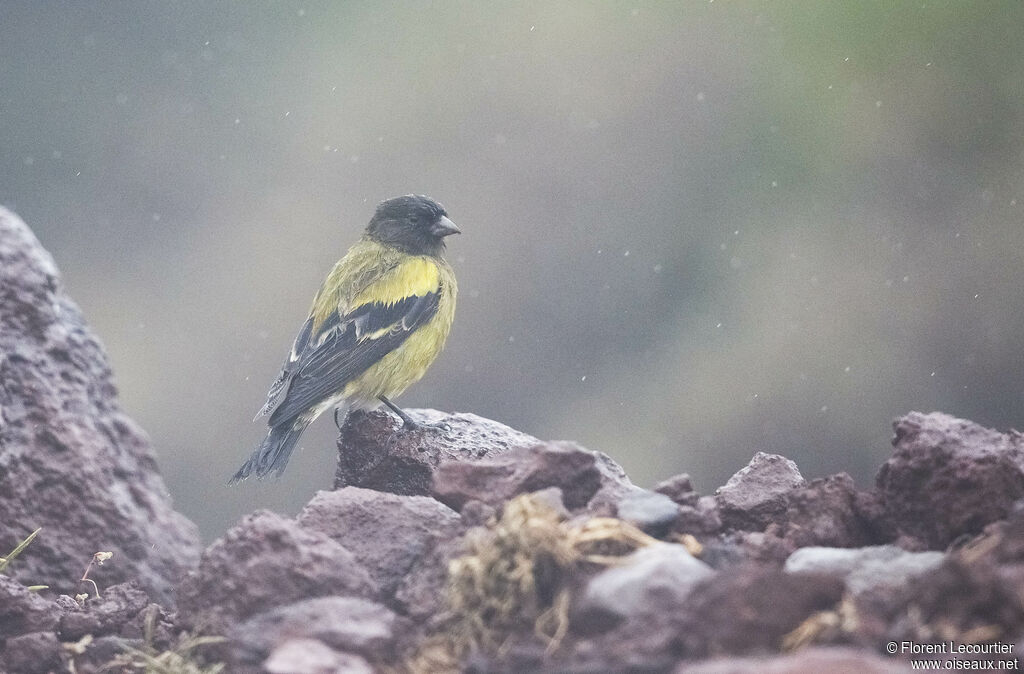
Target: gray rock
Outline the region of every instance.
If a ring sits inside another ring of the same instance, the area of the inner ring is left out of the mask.
[[[19,582],[5,575],[0,574],[0,639],[6,636],[13,636],[31,632],[50,631],[56,629],[60,616],[59,607],[53,602],[46,600],[36,592],[31,592]]]
[[[148,596],[134,583],[124,583],[104,589],[99,600],[91,596],[86,601],[84,608],[78,608],[77,604],[62,616],[60,624],[60,634],[66,640],[76,640],[88,634],[96,637],[109,634],[120,634],[125,625],[139,614],[149,603]]]
[[[784,569],[791,573],[816,573],[834,575],[845,579],[846,586],[852,595],[857,596],[869,590],[885,587],[898,588],[904,587],[909,580],[937,569],[946,557],[939,552],[909,552],[893,545],[885,545],[852,549],[844,548],[810,547],[797,550],[785,561]]]
[[[672,527],[680,516],[680,506],[666,495],[651,491],[639,490],[624,497],[617,505],[617,511],[618,517],[630,523],[653,536],[660,536],[666,534]]]
[[[293,639],[314,639],[333,649],[355,653],[374,661],[390,661],[398,651],[398,640],[410,631],[409,623],[381,604],[360,598],[331,596],[304,600],[276,608],[253,617],[235,626],[231,633],[234,646],[233,660],[237,664],[259,664],[280,646]]]
[[[264,669],[271,674],[374,674],[374,670],[366,660],[360,656],[336,651],[314,639],[294,639],[286,642],[275,649],[263,664]]]
[[[795,489],[804,485],[805,481],[795,463],[785,457],[758,452],[745,467],[733,475],[715,494],[725,525],[737,528],[763,528],[775,516],[786,509],[787,495]]]
[[[114,559],[90,575],[102,586],[134,580],[151,596],[169,604],[176,580],[197,561],[200,545],[196,526],[173,509],[147,437],[120,408],[107,357],[98,339],[86,325],[78,307],[64,292],[57,266],[25,224],[14,214],[0,208],[0,495],[0,551],[7,552],[37,526],[44,529],[9,571],[25,584],[47,584],[57,592],[74,594],[80,591],[77,580],[94,552],[113,551]]]
[[[681,545],[665,543],[642,548],[625,559],[622,564],[604,570],[589,581],[574,612],[573,629],[583,634],[604,631],[623,621],[643,622],[653,613],[670,613],[684,605],[687,595],[696,584],[715,573],[707,564],[695,558]]]
[[[2,655],[3,671],[21,674],[45,674],[58,671],[66,671],[64,664],[64,652],[60,642],[54,632],[34,632],[7,639]]]

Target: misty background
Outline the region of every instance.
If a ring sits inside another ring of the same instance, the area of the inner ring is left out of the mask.
[[[397,401],[403,406],[474,412],[546,439],[572,439],[613,456],[641,486],[687,471],[703,493],[711,492],[759,450],[787,455],[809,478],[846,470],[864,487],[890,453],[891,418],[911,410],[941,410],[1001,428],[1024,426],[1024,212],[1024,8],[1020,3],[584,2],[465,2],[29,2],[0,4],[0,202],[20,213],[57,260],[69,291],[109,350],[124,407],[150,433],[175,504],[211,538],[258,506],[292,514],[333,478],[335,429],[328,414],[308,430],[283,479],[228,488],[224,483],[264,435],[264,426],[252,422],[325,273],[359,235],[380,200],[413,191],[439,199],[465,234],[448,242],[461,290],[455,325],[446,350],[425,377]]]

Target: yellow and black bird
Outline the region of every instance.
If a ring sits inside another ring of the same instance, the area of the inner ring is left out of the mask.
[[[454,317],[457,289],[453,270],[443,258],[446,237],[461,232],[438,202],[424,196],[408,195],[381,202],[361,238],[332,269],[316,297],[278,378],[271,385],[267,401],[255,418],[268,415],[269,434],[229,482],[234,483],[253,475],[261,478],[273,471],[281,475],[302,432],[315,418],[330,408],[370,410],[384,403],[402,419],[404,428],[422,427],[389,399],[419,380],[443,348]]]

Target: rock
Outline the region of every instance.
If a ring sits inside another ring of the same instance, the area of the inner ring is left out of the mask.
[[[805,481],[795,463],[785,457],[758,452],[745,467],[732,476],[715,494],[723,521],[726,526],[738,529],[762,530],[776,516],[785,511],[788,495],[795,489],[804,485]]]
[[[680,515],[680,506],[666,495],[651,491],[639,490],[625,496],[617,505],[617,516],[653,536],[660,537],[669,532]]]
[[[971,422],[940,413],[924,414],[914,412],[894,421],[894,454],[882,467],[876,479],[876,488],[884,514],[884,526],[894,536],[915,537],[930,549],[942,549],[959,536],[980,533],[985,525],[1006,517],[1015,502],[1024,496],[1024,436],[1018,433],[1003,434]]]
[[[561,489],[563,503],[570,511],[585,508],[599,493],[608,503],[620,501],[621,497],[638,489],[629,482],[618,466],[605,455],[587,450],[573,443],[564,442],[538,443],[529,447],[516,447],[499,455],[471,463],[443,463],[435,470],[432,491],[435,498],[457,510],[470,500],[497,506],[517,495],[554,487]]]
[[[46,674],[50,672],[67,671],[64,664],[64,653],[61,643],[53,632],[34,632],[7,639],[3,653],[2,663],[4,667],[3,671],[21,674]]]
[[[0,208],[0,447],[0,551],[6,553],[38,526],[44,529],[9,571],[25,584],[46,584],[58,592],[73,594],[80,591],[77,580],[95,551],[114,551],[114,559],[90,575],[102,586],[135,579],[145,591],[166,603],[172,601],[172,586],[197,559],[200,547],[196,526],[174,510],[147,438],[119,406],[108,360],[98,339],[84,323],[80,310],[64,292],[56,265],[28,228],[15,214]]]
[[[816,479],[789,492],[786,498],[786,509],[777,533],[784,538],[788,551],[807,546],[854,547],[867,545],[873,542],[873,533],[860,507],[862,494],[858,492],[851,477],[844,473]]]
[[[405,584],[418,580],[415,576],[428,571],[427,566],[438,565],[436,595],[433,599],[419,598],[430,606],[416,606],[416,611],[440,608],[448,559],[435,559],[429,555],[435,548],[461,536],[464,530],[460,516],[442,503],[426,496],[405,496],[354,487],[348,487],[335,491],[319,491],[296,518],[304,529],[328,536],[351,551],[358,563],[368,570],[375,583],[379,586],[386,601],[393,600],[397,591]],[[406,606],[397,606],[405,613]],[[454,553],[456,546],[449,546]]]
[[[885,545],[852,549],[846,548],[809,547],[797,550],[787,560],[783,569],[791,573],[817,573],[833,575],[844,579],[848,591],[855,597],[867,591],[882,588],[902,588],[912,579],[937,569],[946,557],[941,552],[908,552],[892,545]]]
[[[120,634],[125,625],[139,614],[149,603],[149,597],[134,583],[124,583],[105,589],[99,600],[90,595],[82,609],[77,604],[71,603],[75,607],[64,613],[60,623],[60,633],[63,640],[75,641],[86,635],[99,636],[110,634]]]
[[[30,591],[19,582],[5,575],[0,574],[0,638],[35,632],[51,631],[55,629],[61,616],[56,604],[41,597],[39,593]]]
[[[987,529],[985,535],[945,555],[942,563],[932,570],[912,576],[904,587],[883,587],[863,592],[855,598],[860,641],[880,649],[890,640],[929,643],[943,639],[957,641],[972,634],[971,641],[996,641],[1013,644],[1024,631],[1024,558],[1020,551],[1024,534],[1024,514],[1014,513],[1009,520],[996,523]]]
[[[680,505],[675,527],[676,531],[683,534],[708,535],[719,532],[723,526],[717,500],[712,496],[700,496],[692,505],[686,504]]]
[[[819,574],[791,574],[766,566],[743,565],[722,571],[693,588],[687,599],[685,610],[674,620],[676,644],[681,654],[694,659],[724,653],[740,655],[774,652],[779,648],[782,638],[814,613],[834,608],[842,596],[844,586],[841,579]]]
[[[350,551],[324,534],[303,529],[294,521],[266,511],[258,511],[245,518],[204,551],[197,569],[186,578],[179,589],[179,614],[188,627],[202,627],[207,633],[216,634],[226,632],[232,624],[261,612],[311,597],[338,595],[376,599],[380,593],[379,587]]]
[[[617,502],[637,488],[631,484],[621,467],[606,455],[586,450],[573,443],[546,443],[496,422],[470,414],[447,415],[435,410],[409,410],[412,417],[432,423],[447,423],[450,430],[403,431],[394,415],[381,411],[352,413],[343,425],[339,438],[339,464],[334,487],[354,486],[406,495],[431,495],[458,511],[470,499],[496,506],[519,493],[536,491],[549,487],[561,487],[565,506],[572,510],[583,509],[592,499],[612,513]]]
[[[600,475],[600,486],[597,492],[586,505],[588,512],[594,515],[614,514],[623,500],[636,494],[648,491],[634,485],[630,480],[621,466],[606,453],[581,449],[593,454],[595,458],[595,463]],[[574,443],[564,443],[574,447],[579,447]],[[566,506],[570,507],[567,501]]]
[[[264,669],[271,674],[374,674],[374,670],[366,660],[356,655],[339,652],[314,639],[292,639],[276,648],[263,664]]]
[[[906,663],[889,658],[884,658],[869,651],[830,647],[812,647],[787,655],[764,657],[744,657],[724,658],[682,663],[674,670],[674,674],[819,674],[823,672],[842,672],[864,674],[900,674],[907,671]]]
[[[675,502],[681,505],[695,505],[699,495],[693,488],[690,476],[684,473],[672,477],[659,483],[653,487],[653,491],[666,495]]]
[[[92,640],[82,649],[84,652],[73,654],[74,670],[67,669],[63,671],[72,671],[76,674],[109,674],[113,671],[127,672],[132,670],[125,668],[112,670],[109,663],[116,658],[123,655],[126,647],[139,649],[143,649],[145,646],[141,639],[126,639],[121,636],[100,636]]]
[[[296,639],[315,640],[335,650],[356,653],[372,661],[383,662],[393,661],[399,652],[399,641],[411,632],[408,622],[380,604],[360,598],[331,596],[303,600],[259,614],[234,627],[231,633],[233,645],[233,660],[235,664],[259,664],[281,645]]]
[[[351,413],[343,424],[338,441],[339,458],[334,487],[354,486],[406,495],[430,495],[433,472],[438,466],[452,461],[465,462],[498,455],[516,447],[523,448],[538,444],[539,440],[494,421],[471,414],[447,414],[434,410],[410,409],[408,413],[417,420],[448,424],[449,430],[426,429],[415,431],[404,431],[397,417],[383,410]]]
[[[695,584],[715,573],[708,565],[692,556],[682,545],[664,543],[642,548],[630,555],[619,565],[608,568],[590,579],[583,591],[573,615],[572,626],[575,632],[587,634],[604,631],[623,621],[649,622],[653,613],[673,612],[683,606],[690,591]]]
[[[463,524],[467,529],[477,526],[485,526],[488,521],[497,514],[497,507],[473,500],[472,500],[464,504],[460,510],[459,514]],[[559,503],[561,503],[561,498],[559,495]],[[564,510],[564,504],[560,507]]]

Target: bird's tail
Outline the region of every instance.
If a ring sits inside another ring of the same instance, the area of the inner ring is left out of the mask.
[[[294,448],[300,436],[311,420],[299,417],[290,424],[285,423],[271,428],[267,436],[260,445],[229,481],[229,486],[245,479],[253,474],[261,479],[271,472],[276,471],[278,478],[283,474]]]

